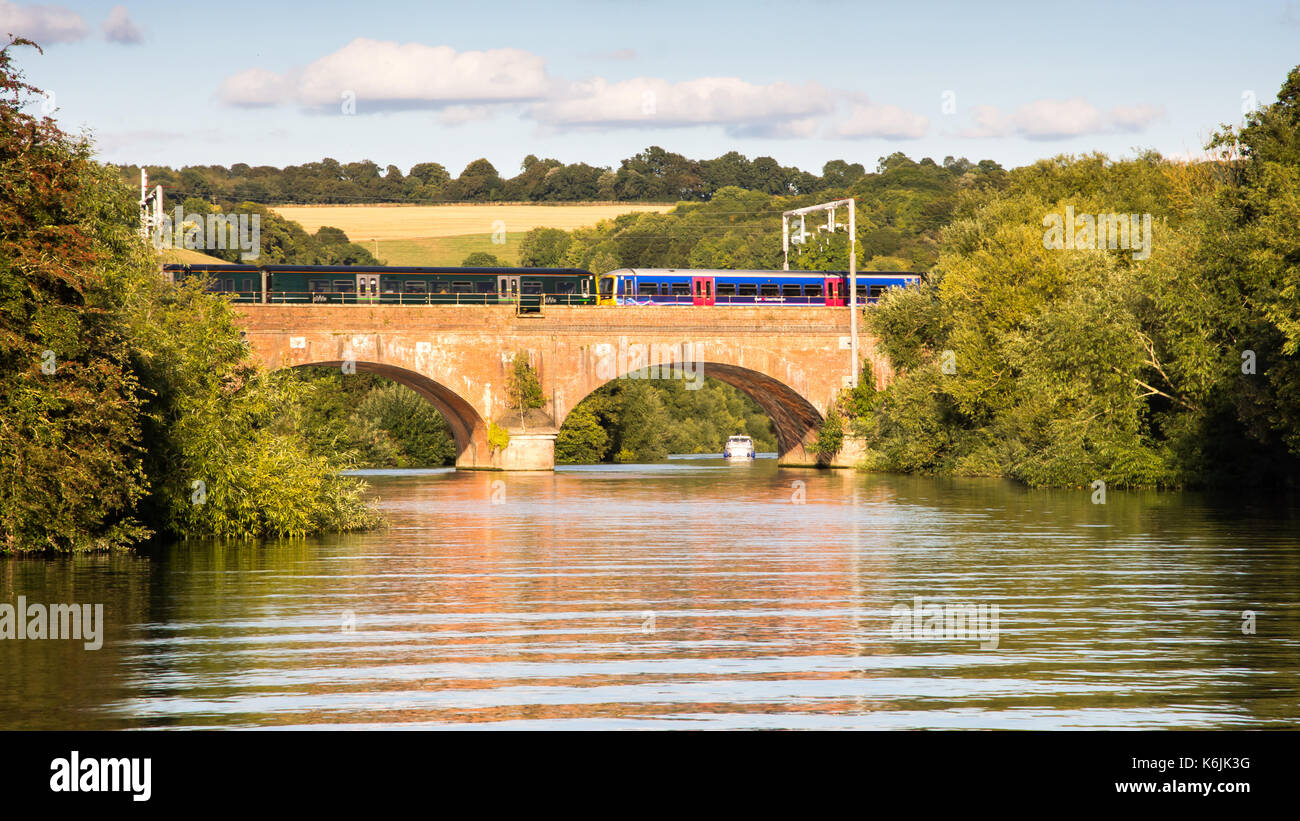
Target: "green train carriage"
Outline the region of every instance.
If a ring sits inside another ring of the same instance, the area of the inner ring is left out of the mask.
[[[231,293],[235,302],[263,302],[273,304],[347,304],[458,305],[516,304],[522,312],[540,311],[542,305],[595,305],[595,275],[583,269],[553,268],[355,266],[236,265],[166,265],[163,270],[175,280],[206,275],[211,291]]]

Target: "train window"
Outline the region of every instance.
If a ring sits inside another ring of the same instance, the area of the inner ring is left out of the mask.
[[[404,284],[405,286],[405,292],[409,294],[422,294],[427,293],[428,290],[426,281],[416,280],[406,280]]]
[[[822,296],[822,286],[820,283],[814,284],[810,283],[805,285],[805,295],[809,297],[818,297]]]
[[[251,292],[254,290],[253,285],[253,281],[250,279],[244,279],[241,283],[241,291],[246,292]]]
[[[330,284],[328,280],[309,280],[308,285],[309,291],[313,293],[325,293],[330,291]]]
[[[614,278],[610,277],[602,277],[598,283],[599,293],[603,296],[611,296],[613,293]]]
[[[434,281],[430,283],[430,289],[433,294],[446,294],[450,293],[450,284],[444,281]]]
[[[782,286],[783,296],[787,298],[797,297],[801,297],[801,286],[797,284],[786,284]]]
[[[556,283],[556,294],[574,294],[577,290],[575,281],[562,280]]]
[[[857,283],[857,292],[859,297],[867,295],[868,289],[868,285],[861,283]]]
[[[483,280],[476,283],[476,289],[478,293],[496,293],[497,286],[495,282],[491,280]]]
[[[456,281],[452,283],[452,293],[473,293],[473,283],[466,281]]]
[[[535,295],[544,293],[543,292],[542,282],[538,280],[523,280],[521,286],[521,293],[526,294],[531,294]]]
[[[395,294],[399,293],[400,284],[400,280],[390,277],[381,277],[381,289],[384,294]]]
[[[642,296],[655,296],[659,295],[659,287],[658,283],[640,282],[637,287],[637,295]]]
[[[716,294],[718,297],[727,296],[736,296],[736,285],[733,283],[722,283],[720,282],[716,284]]]
[[[355,280],[335,280],[333,283],[335,293],[354,293],[356,289],[356,284]]]
[[[690,288],[689,284],[682,282],[684,283],[671,283],[671,294],[675,296],[690,296]]]
[[[778,284],[768,283],[760,284],[760,295],[767,297],[780,296],[780,290]]]
[[[887,286],[879,285],[873,285],[869,287],[868,296],[871,299],[877,299],[882,295],[887,288]]]
[[[757,286],[752,283],[741,283],[738,287],[738,296],[747,296],[751,297],[757,295]]]

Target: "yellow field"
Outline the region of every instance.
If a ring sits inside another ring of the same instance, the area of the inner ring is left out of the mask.
[[[165,264],[232,264],[227,261],[217,257],[211,256],[195,250],[180,248],[171,248],[161,252]]]
[[[287,206],[273,208],[275,212],[313,232],[326,225],[342,229],[351,241],[366,244],[373,240],[389,240],[405,240],[491,234],[502,229],[511,234],[519,234],[537,227],[552,227],[567,230],[594,225],[599,221],[634,212],[665,212],[675,206],[668,204],[540,204],[353,205]]]

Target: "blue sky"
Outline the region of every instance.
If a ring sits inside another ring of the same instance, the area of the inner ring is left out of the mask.
[[[899,150],[911,156],[991,158],[1011,167],[1051,155],[1099,150],[1118,157],[1149,147],[1167,154],[1197,153],[1217,124],[1241,120],[1243,101],[1271,102],[1289,70],[1300,62],[1300,0],[1242,3],[1022,3],[710,2],[392,3],[154,2],[35,4],[0,0],[0,30],[30,35],[46,49],[17,56],[30,82],[48,91],[64,128],[93,131],[102,159],[118,163],[287,165],[330,157],[409,167],[419,161],[441,162],[455,175],[470,161],[484,155],[509,177],[527,154],[610,166],[651,144],[701,159],[734,150],[815,171],[837,157],[874,168],[878,159]]]

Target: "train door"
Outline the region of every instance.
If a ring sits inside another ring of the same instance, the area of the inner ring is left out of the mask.
[[[845,306],[845,295],[842,288],[842,282],[840,278],[836,277],[826,277],[824,280],[824,287],[825,305],[830,306]]]
[[[516,275],[498,275],[498,289],[499,301],[504,302],[517,302],[519,297],[520,287],[520,277]]]
[[[591,295],[591,277],[581,277],[581,304],[587,304]]]
[[[694,276],[691,278],[692,284],[692,294],[693,298],[692,303],[695,306],[711,306],[715,304],[714,281],[713,277]]]
[[[358,303],[375,303],[379,302],[379,278],[377,274],[357,274],[356,290]]]

